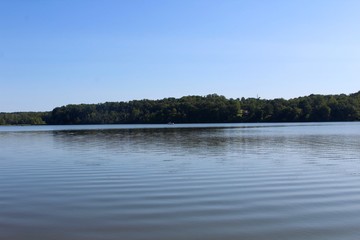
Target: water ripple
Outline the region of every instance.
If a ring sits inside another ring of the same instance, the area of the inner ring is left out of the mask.
[[[360,174],[360,123],[333,124],[282,124],[231,126],[202,127],[160,128],[100,129],[73,127],[69,129],[47,129],[39,131],[0,131],[0,239],[75,239],[128,239],[254,239],[259,240],[336,239],[357,240],[360,218]]]

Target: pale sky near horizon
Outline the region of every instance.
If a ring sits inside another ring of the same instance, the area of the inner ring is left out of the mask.
[[[349,94],[360,90],[360,1],[356,0],[165,0],[99,0],[95,1],[89,0],[0,0],[0,112],[29,111],[45,111],[71,103],[97,103],[109,101],[126,101],[136,99],[157,99],[190,95],[205,95],[213,93],[234,98],[248,97],[275,98],[290,98],[312,94]]]

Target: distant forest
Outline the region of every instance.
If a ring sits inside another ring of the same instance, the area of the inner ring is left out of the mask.
[[[308,122],[331,121],[356,121],[360,120],[360,91],[356,93],[348,95],[343,94],[337,95],[311,95],[304,97],[300,97],[287,100],[281,98],[270,100],[255,98],[228,99],[223,96],[212,94],[205,96],[187,96],[179,98],[167,98],[160,100],[137,100],[126,102],[109,102],[97,104],[71,104],[66,106],[58,107],[49,112],[30,112],[0,113],[0,125],[32,125],[51,124],[55,125],[64,124],[134,124],[175,123],[239,123],[262,122]]]

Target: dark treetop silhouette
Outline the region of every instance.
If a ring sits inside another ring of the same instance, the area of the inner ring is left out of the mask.
[[[54,124],[118,124],[123,123],[130,124],[145,123],[143,124],[158,123],[224,123],[247,122],[294,122],[327,121],[355,121],[360,120],[360,91],[356,93],[347,95],[343,94],[337,95],[311,95],[304,97],[300,97],[287,100],[281,98],[270,100],[255,98],[228,99],[223,96],[212,94],[205,96],[187,96],[179,98],[167,98],[159,100],[137,100],[126,102],[109,102],[97,104],[87,104],[69,105],[55,108],[50,112],[32,112],[0,113],[0,125],[25,125]]]

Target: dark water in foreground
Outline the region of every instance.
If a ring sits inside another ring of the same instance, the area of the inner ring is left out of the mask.
[[[328,124],[280,124],[184,125],[145,126],[116,126],[0,127],[0,240],[34,239],[65,240],[113,240],[152,239],[156,240],[197,239],[239,239],[274,240],[291,239],[358,240],[360,235],[360,123],[332,123]]]

